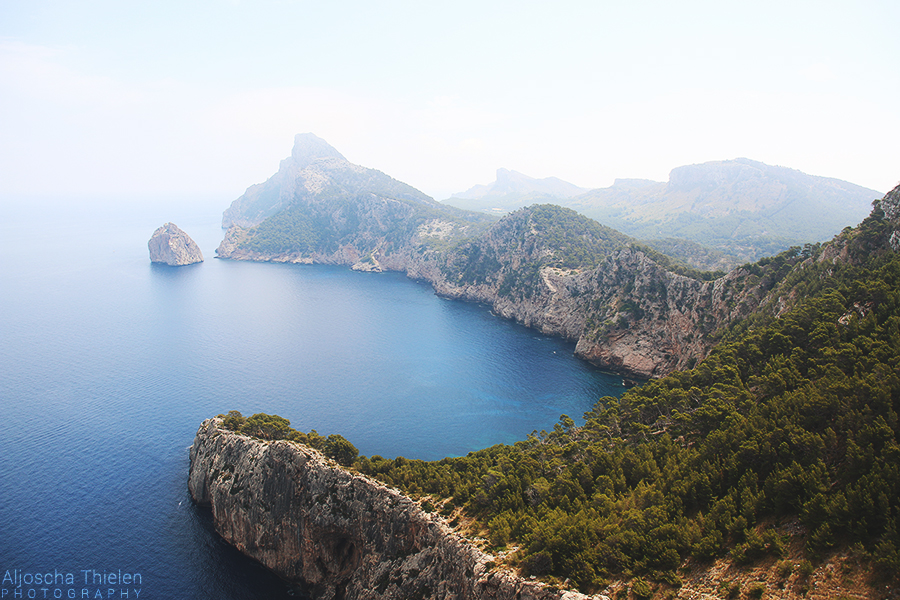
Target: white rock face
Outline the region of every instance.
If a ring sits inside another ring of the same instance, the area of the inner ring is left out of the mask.
[[[497,557],[484,552],[452,530],[440,516],[425,512],[414,500],[370,478],[339,467],[312,448],[284,440],[266,442],[228,431],[217,417],[202,422],[190,451],[189,491],[195,503],[211,508],[216,531],[229,543],[319,600],[386,600],[405,599],[442,600],[602,600],[596,596],[587,596],[519,577],[510,570],[490,567]]]
[[[158,263],[164,263],[171,266],[182,266],[202,262],[203,256],[197,244],[182,230],[171,222],[163,225],[154,232],[148,243],[151,262]]]

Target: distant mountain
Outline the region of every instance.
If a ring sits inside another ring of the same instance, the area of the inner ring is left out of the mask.
[[[252,186],[227,209],[223,221],[231,226],[216,252],[220,258],[277,262],[341,264],[364,271],[399,271],[431,283],[438,295],[490,304],[494,313],[542,331],[577,342],[576,353],[599,367],[641,377],[656,377],[693,364],[705,356],[714,341],[714,332],[736,319],[745,317],[787,271],[780,270],[784,257],[757,267],[751,278],[747,270],[737,269],[721,278],[722,273],[700,273],[667,258],[658,251],[573,210],[551,204],[536,204],[514,211],[500,219],[438,203],[417,190],[378,171],[350,163],[323,141],[308,133],[298,137],[291,156],[267,182]],[[689,243],[669,242],[668,246],[699,255],[704,253]],[[638,191],[658,185],[634,180],[621,187]],[[509,176],[507,190],[528,180]]]
[[[808,175],[796,170],[741,158],[679,167],[672,170],[667,183],[640,179],[617,179],[613,186],[571,195],[572,184],[567,190],[555,190],[551,185],[526,187],[525,183],[544,182],[556,179],[534,180],[513,172],[498,171],[498,181],[488,186],[477,186],[444,202],[455,206],[486,212],[505,213],[535,202],[552,203],[571,208],[604,224],[636,238],[650,241],[659,249],[680,249],[686,252],[675,256],[697,268],[725,268],[775,254],[790,247],[827,240],[849,224],[856,224],[868,215],[873,201],[881,197],[882,193],[836,179]],[[671,238],[692,241],[724,253],[711,256],[704,250],[690,245],[672,243]],[[519,178],[508,177],[505,173],[512,173]],[[670,238],[667,242],[656,242],[662,238]]]
[[[263,183],[252,186],[223,213],[223,229],[236,225],[243,227],[252,227],[298,203],[310,202],[319,197],[338,195],[354,195],[362,193],[369,193],[404,201],[441,208],[442,206],[424,193],[381,172],[353,164],[325,141],[311,133],[296,134],[291,156],[283,160],[277,173]]]
[[[617,180],[612,187],[594,190],[570,200],[565,205],[638,239],[679,238],[694,241],[730,254],[743,261],[756,260],[794,246],[828,240],[848,224],[855,225],[869,214],[873,201],[881,197],[882,193],[840,180],[809,175],[796,170],[741,158],[679,167],[672,170],[667,183],[627,180]]]
[[[337,150],[313,134],[297,134],[291,156],[281,162],[278,172],[263,183],[252,186],[223,213],[223,226],[229,232],[217,251],[218,257],[246,260],[277,260],[283,262],[348,264],[361,271],[395,270],[409,262],[409,253],[450,246],[487,228],[495,219],[482,213],[469,212],[437,202],[422,192],[379,171],[350,163]]]
[[[559,204],[558,200],[573,197],[584,193],[589,190],[554,177],[539,179],[532,178],[516,171],[499,168],[496,174],[496,179],[492,184],[474,186],[465,192],[459,193],[444,201],[445,204],[468,210],[502,214],[535,203],[547,202]]]

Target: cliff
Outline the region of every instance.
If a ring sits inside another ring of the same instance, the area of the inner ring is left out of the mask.
[[[550,205],[535,205],[509,214],[485,231],[484,225],[446,217],[418,216],[409,205],[367,194],[336,206],[325,201],[288,210],[253,229],[231,228],[216,253],[229,259],[305,263],[345,264],[355,269],[403,271],[410,277],[429,281],[439,296],[488,304],[498,316],[518,321],[547,334],[577,342],[576,354],[601,368],[640,378],[657,377],[693,364],[705,356],[713,342],[710,334],[756,308],[770,280],[760,276],[747,283],[748,271],[739,269],[715,281],[702,281],[694,273],[680,274],[667,267],[661,257],[638,246],[626,236],[567,209]],[[264,235],[289,240],[304,240],[304,229],[290,223],[293,212],[300,212],[320,224],[316,231],[326,233],[312,245],[288,249],[253,243]],[[337,234],[327,231],[345,223],[356,223]]]
[[[413,500],[371,479],[339,467],[309,447],[283,440],[264,441],[224,430],[221,419],[208,419],[201,424],[190,450],[189,490],[196,504],[211,507],[216,530],[227,542],[317,598],[345,600],[391,598],[499,600],[575,600],[587,598],[576,592],[559,590],[492,567],[493,558],[453,532],[440,517],[423,511]]]
[[[691,366],[707,355],[719,331],[765,305],[776,314],[786,309],[796,298],[776,292],[780,281],[812,251],[810,246],[740,267],[718,278],[682,266],[631,238],[570,209],[544,204],[525,207],[494,221],[489,217],[443,205],[380,172],[353,165],[322,141],[309,134],[298,136],[292,155],[268,182],[252,187],[225,212],[225,223],[245,223],[253,226],[231,225],[217,252],[218,257],[239,260],[340,264],[367,271],[393,270],[428,281],[441,296],[489,304],[496,314],[576,343],[576,354],[600,367],[638,378],[658,377]],[[683,169],[677,171],[672,188],[693,195],[698,187],[720,190],[706,180],[742,189],[772,170],[782,178],[794,177],[806,182],[798,172],[772,168],[750,161],[732,161],[715,167]],[[647,182],[623,182],[623,189],[648,191],[654,187]],[[707,190],[704,201],[712,206],[714,192]],[[267,209],[262,211],[259,203],[267,199]],[[754,206],[772,207],[759,200]]]
[[[576,341],[576,355],[604,369],[642,378],[658,377],[692,365],[705,356],[714,342],[713,333],[757,308],[772,284],[773,268],[762,269],[759,276],[752,276],[746,269],[737,269],[710,282],[671,270],[660,256],[654,256],[625,236],[561,206],[543,205],[522,209],[505,217],[477,240],[460,246],[445,257],[438,276],[430,279],[438,295],[489,304],[496,314],[522,323],[544,333]]]
[[[251,186],[223,214],[223,229],[235,225],[246,228],[255,226],[297,203],[315,204],[324,198],[372,193],[379,196],[422,205],[442,206],[422,192],[379,171],[352,164],[324,140],[310,133],[296,135],[291,155],[280,163],[278,172],[265,182]]]
[[[172,266],[182,266],[203,262],[203,256],[197,244],[182,230],[171,222],[163,225],[154,232],[148,243],[151,262],[162,263]]]

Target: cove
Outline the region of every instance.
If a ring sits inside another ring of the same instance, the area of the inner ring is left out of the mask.
[[[287,592],[276,578],[223,543],[212,531],[208,515],[192,506],[186,490],[188,448],[202,419],[233,409],[281,414],[297,429],[343,434],[365,454],[434,459],[521,439],[533,430],[550,429],[563,412],[577,419],[602,396],[622,393],[621,380],[601,373],[572,356],[573,345],[493,316],[485,306],[439,299],[429,287],[397,273],[367,274],[336,267],[231,262],[212,259],[222,235],[219,223],[223,202],[204,204],[117,201],[101,206],[62,201],[48,205],[7,202],[0,230],[0,268],[5,279],[0,296],[0,470],[0,505],[5,525],[0,530],[0,565],[25,572],[141,572],[144,597],[191,598],[280,598]],[[154,229],[171,220],[197,240],[207,261],[179,269],[150,265],[146,243]]]

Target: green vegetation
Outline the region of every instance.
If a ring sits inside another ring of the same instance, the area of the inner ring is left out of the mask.
[[[332,434],[325,437],[318,434],[315,430],[305,433],[296,430],[290,427],[290,421],[277,415],[270,415],[263,413],[258,413],[246,418],[238,411],[233,410],[224,415],[219,415],[223,420],[223,426],[232,431],[265,440],[279,440],[283,439],[297,442],[315,448],[342,466],[351,466],[360,454],[355,446],[343,437],[337,434]]]
[[[540,272],[542,268],[578,269],[595,267],[614,252],[625,247],[631,239],[570,209],[547,204],[527,207],[507,216],[499,222],[484,236],[461,245],[449,254],[443,269],[449,279],[461,285],[467,284],[478,285],[499,283],[498,294],[505,297],[512,295],[528,298],[542,286]]]
[[[809,219],[809,214],[802,211],[795,215],[781,214],[777,220],[761,214],[741,211],[732,214],[708,217],[690,213],[680,213],[659,219],[632,220],[610,219],[609,224],[641,240],[658,238],[660,230],[674,238],[690,240],[732,256],[737,259],[752,260],[777,253],[792,245],[809,240],[817,240],[825,238],[841,226],[835,222],[830,231],[818,224],[819,219]],[[602,215],[586,210],[585,214],[600,219]]]
[[[242,244],[243,248],[262,253],[273,253],[277,254],[297,252],[301,253],[314,251],[319,248],[324,228],[328,228],[328,222],[321,219],[317,220],[298,207],[292,207],[267,219],[263,223],[252,229],[249,236]]]
[[[544,244],[552,250],[552,257],[548,259],[547,266],[566,268],[591,268],[597,266],[601,260],[630,241],[629,237],[580,214],[573,210],[550,204],[531,206],[530,222],[535,232],[539,234]]]
[[[779,272],[804,257],[817,258],[822,249],[793,250],[761,266],[774,270],[773,285],[806,299],[778,319],[764,311],[733,328],[710,356],[691,371],[680,372],[629,391],[620,399],[602,398],[579,427],[565,415],[550,432],[535,433],[512,446],[499,445],[460,457],[431,462],[402,459],[359,458],[356,468],[410,493],[446,498],[476,520],[493,544],[519,546],[509,561],[528,574],[573,580],[584,591],[598,590],[610,577],[634,577],[677,586],[677,568],[688,557],[701,561],[728,555],[735,563],[748,564],[767,556],[781,556],[791,538],[777,523],[798,518],[808,534],[801,538],[811,561],[835,547],[857,543],[884,574],[900,573],[900,454],[898,414],[900,403],[900,256],[872,252],[884,239],[886,228],[877,212],[843,239],[854,262],[806,261],[786,275]]]
[[[770,303],[719,335],[720,342],[697,367],[649,382],[617,398],[601,398],[579,426],[565,414],[550,431],[535,432],[513,445],[497,445],[464,456],[433,461],[358,457],[347,440],[289,431],[285,437],[326,449],[354,468],[414,495],[429,495],[445,514],[460,508],[494,547],[518,547],[505,560],[525,573],[558,582],[567,578],[585,592],[597,591],[612,577],[630,579],[634,597],[649,597],[658,586],[679,587],[678,568],[688,559],[701,562],[725,556],[738,565],[751,564],[766,557],[782,558],[791,543],[802,542],[807,557],[797,571],[801,578],[812,573],[812,564],[834,548],[853,546],[855,555],[873,564],[887,578],[900,573],[900,258],[886,249],[890,228],[878,207],[857,229],[848,229],[831,246],[807,245],[745,267],[752,281],[773,292]],[[567,238],[555,230],[556,208],[536,207],[530,224],[567,251],[553,260],[579,260],[583,249],[616,242],[597,239],[589,225]],[[285,434],[278,417],[228,413],[226,426],[260,436]],[[496,258],[483,250],[468,278],[493,277],[487,267]],[[747,597],[764,597],[766,587],[755,583],[746,590]],[[843,253],[847,260],[826,260],[825,252]],[[776,310],[783,299],[791,299],[792,310]],[[741,594],[736,583],[726,590],[729,598]],[[799,521],[803,530],[780,526]],[[504,226],[527,228],[514,219]]]
[[[667,270],[700,281],[711,281],[725,275],[725,272],[720,270],[712,271],[705,271],[694,268],[679,259],[673,257],[663,253],[647,245],[634,242],[631,245],[645,254],[655,262]]]
[[[693,241],[675,238],[640,240],[642,244],[649,246],[655,250],[662,253],[677,263],[703,271],[730,270],[743,262],[735,257]]]
[[[432,219],[439,219],[469,226],[471,235],[481,231],[494,221],[490,217],[460,210],[417,198],[378,195],[379,202],[387,200],[380,208],[379,218],[374,219],[366,212],[374,194],[367,192],[348,192],[345,185],[332,184],[330,188],[321,192],[313,202],[298,202],[270,217],[249,231],[247,236],[240,244],[241,248],[267,254],[297,253],[301,254],[332,253],[342,245],[350,243],[359,246],[360,251],[373,252],[383,238],[388,244],[388,251],[406,246],[420,225]],[[448,247],[460,240],[451,240]]]

